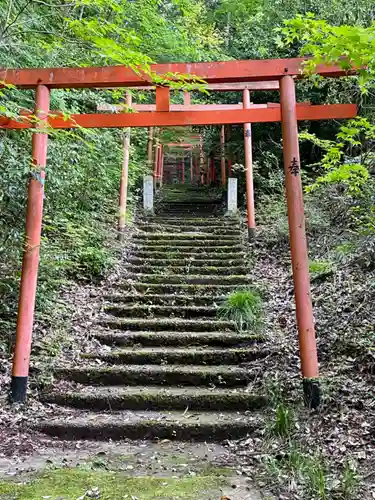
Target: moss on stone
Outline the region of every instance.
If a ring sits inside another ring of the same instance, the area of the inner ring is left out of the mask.
[[[128,386],[109,390],[105,388],[94,388],[86,392],[49,392],[42,395],[42,401],[58,404],[65,404],[82,409],[92,409],[96,411],[109,410],[123,410],[127,409],[159,411],[170,410],[185,410],[188,406],[189,410],[229,411],[233,410],[240,411],[254,410],[264,407],[267,403],[266,398],[261,395],[248,393],[243,391],[219,389],[214,390],[203,388],[161,388],[157,386]]]
[[[136,498],[140,500],[167,499],[186,499],[197,500],[202,498],[213,499],[219,498],[220,490],[226,483],[225,478],[216,474],[198,475],[179,478],[161,477],[130,477],[120,472],[93,470],[86,470],[81,467],[62,468],[47,470],[27,483],[16,483],[12,481],[0,481],[0,497],[6,499],[29,500],[39,500],[43,498],[74,500],[78,498],[89,497],[91,492],[91,497],[116,499],[127,498]],[[95,495],[95,491],[100,491],[99,495]]]

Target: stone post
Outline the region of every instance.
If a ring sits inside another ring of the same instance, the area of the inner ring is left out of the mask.
[[[153,213],[154,209],[154,199],[153,180],[153,176],[151,175],[146,175],[143,179],[143,203],[144,211],[147,213]]]
[[[237,178],[228,178],[227,199],[227,214],[225,215],[234,215],[236,214],[238,209],[237,202]]]

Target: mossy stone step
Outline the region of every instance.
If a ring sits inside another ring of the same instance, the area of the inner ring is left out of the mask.
[[[83,354],[82,357],[86,359],[98,359],[105,362],[115,364],[174,364],[185,365],[183,364],[208,365],[235,364],[246,363],[263,358],[269,354],[269,350],[246,347],[240,348],[227,348],[223,349],[219,347],[213,348],[203,347],[188,347],[184,348],[170,347],[156,347],[140,348],[138,347],[121,349]]]
[[[235,326],[232,322],[228,321],[193,319],[182,319],[170,318],[162,319],[158,318],[152,319],[128,318],[115,319],[110,318],[99,321],[101,325],[117,330],[138,331],[143,331],[147,330],[156,331],[163,331],[167,330],[172,331],[201,331],[205,332],[222,330],[223,331],[235,331]]]
[[[187,216],[189,217],[205,215],[219,216],[223,215],[220,204],[210,205],[211,206],[203,205],[198,206],[193,204],[191,207],[177,207],[173,205],[169,206],[162,206],[156,209],[157,214],[163,216],[168,216],[183,217]]]
[[[117,440],[130,439],[134,440],[161,439],[188,441],[217,442],[237,439],[253,432],[262,425],[262,420],[256,413],[254,416],[244,415],[239,416],[236,412],[216,413],[212,412],[199,414],[188,412],[184,413],[178,412],[140,412],[122,411],[124,412],[98,413],[86,413],[73,419],[55,418],[41,421],[35,424],[34,428],[49,435],[66,440],[80,440],[84,439],[93,440]]]
[[[158,258],[152,259],[148,258],[131,257],[127,258],[127,263],[129,263],[138,266],[149,266],[162,267],[166,266],[177,267],[181,267],[194,266],[194,268],[200,267],[217,268],[224,269],[230,266],[236,267],[240,267],[244,265],[244,259],[238,258],[232,260],[226,259],[207,259],[185,258],[174,258],[170,259],[164,258],[165,259]]]
[[[130,280],[149,283],[162,284],[196,284],[215,285],[234,284],[245,285],[249,283],[249,278],[245,275],[231,275],[227,276],[223,275],[215,276],[186,275],[170,274],[172,275],[164,274],[149,274],[139,273],[140,274],[130,273],[125,277]]]
[[[193,305],[189,306],[167,305],[145,305],[137,304],[128,306],[124,305],[110,305],[104,307],[104,312],[119,317],[130,317],[147,318],[156,317],[195,318],[202,318],[217,317],[217,307],[213,306],[197,306]]]
[[[160,227],[164,225],[171,226],[183,229],[187,226],[190,226],[196,228],[200,227],[209,229],[212,227],[216,227],[225,229],[236,228],[240,229],[240,224],[239,220],[235,220],[231,218],[209,217],[203,218],[187,218],[189,217],[179,218],[175,217],[173,218],[153,216],[152,218],[143,219],[139,221],[140,227],[142,227],[146,224],[152,224]]]
[[[120,282],[118,286],[125,290],[128,290],[132,292],[147,294],[153,294],[157,293],[160,294],[164,293],[173,294],[186,294],[184,293],[199,295],[214,295],[230,293],[239,286],[236,284],[227,284],[223,285],[207,284],[188,284],[178,283],[166,284],[142,282]]]
[[[211,386],[244,387],[253,379],[259,375],[258,371],[252,371],[248,368],[241,368],[229,365],[213,366],[181,365],[148,365],[144,364],[140,365],[127,365],[105,366],[101,365],[87,366],[62,367],[54,369],[55,378],[73,381],[77,383],[99,386],[113,385],[135,385],[186,386]]]
[[[216,247],[225,247],[229,248],[236,247],[241,247],[241,239],[232,237],[228,239],[214,238],[197,238],[199,239],[191,238],[181,238],[176,234],[172,234],[167,237],[160,238],[140,238],[137,236],[132,237],[132,243],[144,249],[148,247],[158,247],[156,246],[172,249],[178,247],[200,247],[204,249],[207,247],[216,250]]]
[[[191,249],[187,247],[181,247],[183,248],[173,250],[169,249],[159,250],[148,250],[132,249],[129,254],[129,259],[135,258],[142,259],[165,259],[170,260],[177,259],[182,260],[207,261],[212,260],[223,261],[223,265],[227,265],[229,261],[244,258],[245,254],[244,249],[242,248],[234,253],[229,251],[225,252],[217,252],[217,247],[215,250],[208,252],[207,248],[198,250],[199,249]]]
[[[211,266],[195,266],[191,264],[175,266],[171,265],[166,265],[158,266],[151,263],[150,264],[138,265],[130,264],[124,268],[136,274],[140,273],[149,274],[165,275],[165,276],[173,274],[180,275],[185,274],[189,275],[208,276],[243,275],[249,272],[249,268],[243,266],[223,266],[219,267]]]
[[[133,241],[165,241],[169,242],[173,238],[178,242],[186,241],[190,243],[190,242],[195,241],[202,241],[207,242],[211,241],[216,242],[219,238],[212,234],[199,233],[173,232],[168,233],[164,232],[160,232],[158,233],[136,233],[133,237]],[[220,236],[220,241],[225,242],[236,242],[237,245],[240,240],[240,236],[237,232],[237,235],[230,235],[228,236],[224,235]]]
[[[214,245],[197,242],[194,244],[184,244],[182,245],[172,240],[170,244],[153,242],[151,243],[144,242],[137,244],[137,247],[130,253],[135,254],[139,251],[144,252],[144,251],[151,252],[159,252],[171,255],[172,253],[179,252],[189,255],[201,252],[214,258],[217,258],[218,254],[223,253],[231,254],[235,253],[242,254],[244,253],[244,249],[242,245],[221,245],[220,242]]]
[[[165,216],[155,215],[144,217],[139,219],[142,221],[153,222],[159,223],[168,222],[181,225],[182,226],[185,224],[191,224],[195,225],[200,224],[220,224],[231,225],[235,222],[239,223],[240,219],[237,217],[232,217],[213,215],[197,216],[191,217],[187,217],[182,219],[173,215]]]
[[[104,298],[110,303],[139,304],[148,304],[152,306],[161,305],[185,305],[206,306],[210,306],[221,303],[225,299],[225,295],[204,297],[201,296],[189,295],[159,294],[113,294],[105,295]]]
[[[141,224],[139,223],[137,227],[146,233],[153,234],[161,231],[161,230],[165,233],[178,233],[178,234],[187,232],[190,234],[203,234],[207,236],[212,235],[225,235],[227,236],[232,235],[234,236],[239,235],[240,231],[239,229],[230,229],[230,227],[222,226],[218,225],[212,226],[200,226],[186,225],[184,226],[168,224],[147,224],[145,223]]]
[[[165,410],[188,410],[228,411],[233,410],[238,411],[257,410],[267,405],[267,398],[259,394],[253,394],[241,389],[215,389],[191,387],[174,387],[162,388],[158,386],[118,386],[94,387],[88,386],[78,392],[73,390],[55,391],[53,389],[41,394],[41,401],[49,403],[72,406],[76,408],[89,409],[96,411],[109,410],[122,410],[126,409],[137,410],[150,410],[154,411]]]
[[[149,346],[222,346],[236,346],[244,344],[248,345],[252,343],[263,342],[265,338],[260,334],[230,332],[226,332],[223,336],[223,332],[205,332],[163,331],[157,332],[141,331],[137,332],[109,331],[92,332],[92,335],[106,345],[132,346],[136,345]]]

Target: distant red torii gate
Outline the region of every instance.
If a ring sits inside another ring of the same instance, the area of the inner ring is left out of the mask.
[[[170,93],[168,87],[156,87],[156,112],[120,115],[74,115],[66,120],[61,116],[49,117],[50,88],[96,88],[153,86],[152,77],[148,74],[137,72],[125,67],[79,68],[8,69],[0,70],[0,81],[22,88],[36,88],[35,110],[36,124],[27,117],[20,117],[20,122],[4,118],[0,119],[0,128],[11,129],[37,128],[38,132],[33,134],[32,145],[32,158],[34,166],[29,182],[26,227],[26,240],[23,260],[15,350],[13,364],[11,395],[13,401],[25,401],[27,388],[40,247],[48,128],[101,127],[131,127],[187,125],[198,125],[282,121],[284,164],[292,263],[303,385],[306,403],[312,408],[320,404],[319,376],[315,333],[311,300],[302,188],[300,173],[300,162],[298,138],[298,119],[308,119],[352,118],[356,113],[356,106],[350,105],[311,106],[306,109],[296,106],[294,78],[303,78],[303,64],[306,59],[293,59],[164,64],[151,66],[151,70],[157,74],[183,73],[204,80],[210,84],[269,81],[279,80],[281,109],[246,109],[231,111],[170,111]],[[338,77],[350,74],[340,67],[319,65],[314,73],[327,77]]]

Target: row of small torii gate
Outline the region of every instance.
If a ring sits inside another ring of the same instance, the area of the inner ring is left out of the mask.
[[[35,88],[35,112],[20,114],[18,120],[0,116],[0,129],[34,129],[32,140],[32,158],[33,166],[29,180],[25,239],[11,387],[11,401],[24,402],[26,398],[30,359],[42,224],[46,158],[49,129],[88,128],[113,128],[191,126],[243,124],[244,129],[248,224],[251,231],[255,230],[254,201],[251,162],[251,123],[282,122],[282,130],[285,180],[291,252],[302,377],[305,400],[308,406],[315,408],[320,404],[319,372],[309,275],[298,136],[298,121],[354,118],[358,112],[355,104],[313,105],[296,103],[295,80],[303,78],[304,58],[289,59],[231,61],[223,62],[158,64],[151,66],[151,73],[145,73],[121,66],[109,67],[20,69],[0,69],[0,82],[26,89]],[[150,88],[154,86],[152,74],[164,75],[165,81],[177,79],[179,74],[191,83],[204,81],[215,89],[243,91],[243,105],[193,105],[185,100],[184,105],[173,105],[170,101],[170,88],[166,85],[156,87],[156,104],[145,110],[135,106],[140,113],[102,113],[65,116],[49,109],[51,89],[86,88]],[[275,90],[280,89],[280,105],[251,105],[249,92],[256,90]],[[355,73],[355,69],[348,71],[336,66],[319,65],[314,72],[324,77],[340,77]],[[124,174],[127,169],[129,150],[129,134],[125,134],[125,151],[121,185],[120,207],[126,194]],[[160,178],[160,151],[156,161],[155,177]],[[223,184],[226,176],[225,162],[221,174]]]

